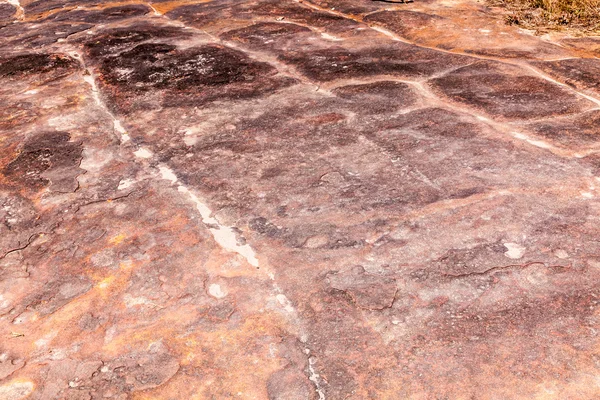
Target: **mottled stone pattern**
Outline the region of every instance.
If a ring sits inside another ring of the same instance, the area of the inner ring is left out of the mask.
[[[478,3],[470,0],[400,4],[363,0],[193,0],[179,1],[13,0],[0,3],[0,399],[268,399],[272,400],[391,399],[599,399],[600,261],[600,83],[599,38],[539,38],[503,24]]]

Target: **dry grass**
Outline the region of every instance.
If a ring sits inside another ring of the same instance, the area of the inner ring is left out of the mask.
[[[541,32],[549,30],[561,30],[566,29],[578,31],[584,33],[596,33],[600,32],[600,0],[489,0],[493,5],[505,7],[508,10],[507,23],[521,26],[525,28],[534,29]]]

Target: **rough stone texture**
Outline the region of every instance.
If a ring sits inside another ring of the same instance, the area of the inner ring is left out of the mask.
[[[453,100],[483,111],[489,115],[514,119],[534,119],[556,115],[571,114],[592,107],[593,103],[588,102],[567,90],[549,81],[516,68],[489,61],[480,61],[465,67],[460,68],[433,80],[432,84],[435,89]]]
[[[507,26],[471,0],[398,4],[360,0],[265,0],[110,2],[88,0],[0,1],[0,399],[502,399],[599,399],[598,356],[600,253],[600,168],[598,80],[595,39],[539,38]]]
[[[574,58],[555,61],[541,62],[533,64],[542,70],[550,74],[558,80],[563,82],[578,89],[586,89],[596,95],[600,94],[600,82],[598,78],[600,75],[600,61],[596,58]]]

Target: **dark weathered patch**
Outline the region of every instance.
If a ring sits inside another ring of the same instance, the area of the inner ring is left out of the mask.
[[[145,43],[123,52],[117,57],[108,57],[103,60],[99,68],[101,81],[110,92],[118,109],[123,112],[136,107],[136,97],[150,91],[154,94],[164,92],[164,101],[158,100],[164,106],[174,106],[184,104],[200,104],[220,99],[252,97],[292,84],[293,80],[276,77],[277,71],[266,63],[254,61],[241,52],[219,45],[208,45],[179,51],[174,45],[155,43]]]
[[[0,58],[0,78],[19,78],[25,75],[42,74],[46,74],[50,73],[55,78],[69,74],[78,67],[78,62],[67,55],[59,54],[29,53],[6,58]]]
[[[346,14],[353,15],[353,14],[358,15],[383,9],[389,5],[384,2],[353,0],[349,0],[342,2],[335,0],[311,0],[311,2],[325,9],[333,9]]]
[[[371,48],[357,51],[341,48],[335,48],[302,52],[290,52],[279,57],[283,61],[293,64],[307,77],[318,81],[326,81],[382,75],[392,75],[404,77],[425,77],[455,66],[459,66],[468,62],[468,58],[460,56],[451,55],[411,45],[398,43],[392,46]]]
[[[269,400],[315,400],[318,398],[316,392],[312,383],[308,380],[307,376],[303,374],[299,371],[291,368],[287,368],[276,372],[271,375],[267,384],[267,391]]]
[[[490,57],[500,58],[529,59],[542,58],[545,54],[553,55],[557,51],[556,47],[549,44],[541,44],[540,46],[530,49],[506,48],[507,47],[478,49],[465,49],[464,52],[468,54],[480,55]]]
[[[253,81],[256,77],[274,71],[265,63],[252,63],[241,53],[218,45],[209,45],[179,52],[174,45],[149,43],[139,45],[128,51],[123,52],[118,57],[106,59],[101,67],[103,81],[109,84],[125,86],[125,90],[143,91],[153,89],[174,89],[183,90],[200,85],[205,86],[220,86],[228,84]],[[131,71],[120,74],[120,70]]]
[[[0,37],[5,39],[0,45],[7,52],[14,52],[19,49],[31,49],[38,51],[45,46],[51,44],[56,43],[58,40],[67,38],[71,35],[91,28],[94,25],[83,23],[46,23],[42,24],[34,23],[19,23],[17,24],[10,24],[0,29]]]
[[[453,100],[481,110],[491,115],[514,119],[540,118],[555,115],[560,115],[577,112],[586,108],[589,104],[564,88],[537,77],[525,74],[520,70],[513,68],[509,68],[498,63],[486,61],[463,67],[444,76],[431,81],[432,86],[438,91]]]
[[[600,56],[600,38],[596,37],[576,37],[572,38],[566,38],[561,40],[561,43],[568,46],[576,49],[580,49],[591,53],[597,56]]]
[[[347,100],[349,104],[347,106],[355,112],[373,114],[377,114],[385,112],[389,112],[403,108],[409,107],[416,102],[417,97],[411,89],[409,85],[404,83],[391,81],[381,81],[377,82],[364,84],[356,84],[339,87],[332,92],[342,99]]]
[[[6,3],[0,3],[0,24],[13,20],[16,16],[17,9],[13,5]]]
[[[226,16],[231,17],[230,10],[246,3],[242,0],[224,0],[217,2],[206,2],[198,4],[192,4],[180,6],[165,14],[167,17],[180,20],[198,27],[214,22]]]
[[[349,294],[358,307],[369,310],[382,310],[392,306],[397,290],[397,286],[396,282],[393,278],[365,273],[364,267],[358,266],[348,271],[340,272],[328,275],[327,280],[330,286],[335,289],[343,291]]]
[[[16,193],[0,193],[0,232],[4,227],[6,230],[3,236],[7,238],[9,232],[25,232],[35,226],[39,219],[39,215],[32,201],[21,195]]]
[[[72,191],[79,187],[75,178],[81,173],[79,166],[82,157],[82,147],[80,143],[70,141],[70,135],[65,132],[45,132],[28,139],[16,158],[3,168],[2,173],[10,180],[22,186],[26,189],[38,190],[50,184],[51,190],[63,192]]]
[[[376,127],[380,130],[396,130],[408,134],[414,133],[420,136],[424,135],[430,138],[443,138],[468,139],[477,136],[478,128],[475,124],[466,121],[458,115],[450,111],[439,108],[427,108],[419,110],[413,111],[409,113],[389,118],[380,122]]]
[[[86,277],[70,276],[64,276],[46,283],[41,291],[30,298],[26,299],[27,308],[34,310],[42,316],[49,315],[72,300],[76,297],[90,290],[93,284]]]
[[[136,24],[126,28],[120,28],[95,36],[91,39],[85,38],[85,49],[89,56],[96,61],[108,57],[116,57],[122,51],[133,47],[140,43],[153,39],[159,40],[176,38],[183,39],[188,38],[191,34],[179,28],[163,26],[155,26],[147,24]]]
[[[504,253],[508,250],[502,243],[487,243],[477,245],[469,248],[451,249],[436,261],[434,271],[437,273],[450,276],[467,276],[470,274],[480,274],[493,268],[509,265],[511,260],[506,257]]]
[[[103,2],[99,0],[38,0],[24,5],[25,13],[30,15],[65,7],[72,6],[88,6],[101,5]]]
[[[267,49],[280,49],[292,46],[298,41],[298,36],[305,33],[311,33],[311,29],[299,25],[287,23],[264,22],[266,23],[259,23],[246,27],[225,32],[219,36],[226,40],[232,40],[246,44],[256,48]]]
[[[72,21],[94,23],[105,23],[144,15],[150,12],[150,8],[148,6],[139,4],[130,4],[132,5],[127,5],[97,10],[90,10],[76,9],[57,13],[50,16],[47,20],[62,21]]]
[[[33,121],[38,117],[38,113],[31,102],[21,101],[22,102],[7,101],[3,99],[0,99],[0,130],[5,129],[7,130]]]
[[[369,14],[363,20],[370,23],[375,23],[400,34],[405,34],[415,29],[422,28],[427,25],[437,23],[443,23],[445,18],[436,15],[415,11],[404,10],[400,11],[385,11]]]
[[[470,337],[485,338],[492,339],[518,332],[524,334],[536,332],[536,336],[541,335],[550,335],[564,322],[570,321],[576,329],[590,325],[589,318],[598,305],[599,290],[579,287],[577,291],[568,291],[551,294],[539,299],[516,296],[511,299],[506,299],[495,307],[484,309],[479,308],[477,302],[465,310],[457,310],[454,315],[460,315],[460,318],[445,317],[441,315],[439,319],[430,321],[428,327],[427,338],[431,341],[440,340],[447,343],[457,341],[466,341]]]
[[[574,58],[555,61],[541,62],[534,63],[534,65],[558,80],[578,89],[591,89],[600,95],[600,60],[596,58]]]
[[[527,127],[538,135],[548,138],[561,144],[575,148],[582,146],[588,146],[597,144],[600,138],[600,111],[595,110],[579,114],[572,117],[561,119],[557,119],[531,124]]]
[[[301,23],[323,28],[334,31],[343,31],[358,25],[355,21],[325,12],[316,11],[290,0],[264,0],[252,2],[230,0],[222,2],[209,2],[201,4],[188,5],[177,8],[166,14],[169,18],[178,19],[196,26],[202,26],[229,19],[247,20],[259,17],[268,18],[283,17],[288,21]]]

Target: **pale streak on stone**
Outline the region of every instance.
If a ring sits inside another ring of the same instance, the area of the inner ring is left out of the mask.
[[[320,376],[316,371],[314,367],[314,357],[309,357],[308,361],[309,379],[309,380],[313,382],[315,386],[315,389],[319,397],[319,400],[324,400],[326,399],[325,394],[322,388],[321,387],[320,380]]]
[[[57,336],[58,332],[56,331],[52,331],[50,332],[34,342],[34,344],[38,349],[47,347],[48,344]]]
[[[96,103],[104,108],[104,104],[101,101],[99,97],[98,90],[96,83],[94,79],[91,75],[84,75],[83,80],[91,86],[92,93],[93,99],[94,99]]]
[[[544,149],[553,149],[554,146],[550,145],[550,144],[540,140],[536,140],[531,138],[524,134],[517,132],[513,132],[512,135],[516,138],[520,140],[526,141],[528,143],[536,147],[538,147]]]
[[[179,184],[177,190],[182,193],[187,194],[194,204],[199,212],[203,222],[208,228],[216,242],[224,249],[230,252],[234,252],[239,254],[245,258],[249,264],[255,267],[259,267],[259,262],[253,249],[249,244],[242,245],[238,244],[237,235],[233,227],[223,226],[217,219],[212,216],[212,212],[208,206],[204,203],[184,185]],[[298,320],[297,312],[290,301],[275,281],[275,275],[269,271],[265,271],[273,283],[273,287],[277,293],[276,298],[279,303],[290,316],[294,320]],[[160,165],[159,169],[162,179],[170,181],[171,185],[177,183],[178,179],[175,173],[166,165]]]
[[[217,219],[213,217],[211,209],[184,185],[179,184],[177,188],[180,193],[186,194],[195,205],[200,214],[202,221],[207,227],[215,240],[221,247],[227,251],[239,254],[245,258],[249,264],[255,267],[259,267],[259,262],[253,249],[249,244],[239,245],[236,233],[232,227],[221,225]],[[299,318],[297,312],[290,301],[275,281],[275,276],[271,271],[265,271],[273,283],[273,287],[277,294],[276,299],[294,322],[298,324]],[[172,185],[178,183],[178,179],[175,173],[166,165],[160,165],[159,170],[162,179],[169,181]],[[221,288],[211,285],[208,293],[215,297],[219,298],[218,295],[222,294]],[[324,395],[317,385],[317,389],[320,399],[325,399]]]
[[[321,32],[321,37],[327,40],[334,41],[342,41],[345,39],[342,39],[324,32]]]
[[[218,220],[212,216],[212,212],[208,206],[204,203],[184,185],[179,184],[177,190],[182,193],[187,194],[195,205],[200,214],[203,223],[206,224],[216,242],[224,249],[230,252],[238,253],[246,259],[249,264],[255,267],[259,267],[259,262],[254,251],[249,244],[239,245],[236,233],[233,227],[223,226]],[[169,181],[173,184],[177,183],[178,179],[175,173],[167,166],[161,165],[159,169],[162,178]]]
[[[153,5],[149,3],[146,4],[151,8],[152,12],[153,10],[154,15],[158,16],[162,16],[163,14],[158,11],[154,6],[153,8]]]
[[[278,301],[287,312],[291,314],[295,313],[296,311],[287,297],[283,294],[279,294],[275,296]]]
[[[83,80],[91,86],[92,97],[97,105],[101,108],[109,115],[113,122],[113,129],[120,134],[120,140],[121,144],[128,142],[130,140],[130,136],[129,136],[119,120],[110,112],[106,106],[102,101],[99,95],[99,91],[95,80],[91,74],[83,76]]]
[[[113,118],[113,124],[115,131],[121,134],[121,143],[129,142],[130,138],[130,137],[124,128],[119,120],[115,118],[114,120]]]

